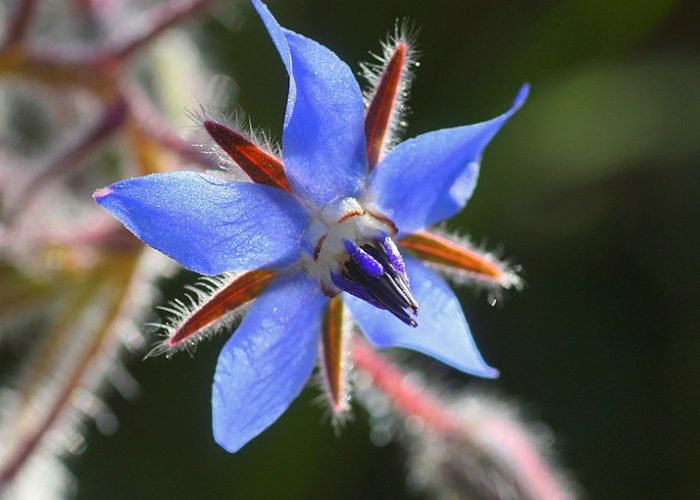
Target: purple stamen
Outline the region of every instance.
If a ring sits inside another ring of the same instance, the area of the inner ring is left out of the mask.
[[[340,289],[370,303],[371,304],[381,309],[386,309],[381,303],[374,299],[370,293],[361,285],[353,281],[346,279],[341,273],[331,273],[331,281]]]
[[[354,242],[349,240],[344,240],[344,244],[349,256],[353,259],[368,276],[375,278],[381,277],[384,272],[383,266],[373,257]]]
[[[398,249],[392,239],[388,235],[381,241],[382,247],[383,247],[392,266],[397,272],[401,274],[408,284],[408,279],[406,272],[405,264],[401,255]]]
[[[418,305],[409,288],[406,275],[404,263],[392,241],[385,243],[382,239],[365,242],[360,245],[353,241],[345,240],[344,243],[348,256],[340,273],[331,275],[332,282],[341,289],[382,309],[386,309],[403,322],[414,327],[418,325],[413,316],[418,312]]]

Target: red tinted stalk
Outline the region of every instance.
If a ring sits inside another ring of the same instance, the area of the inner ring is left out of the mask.
[[[420,422],[426,430],[441,437],[445,442],[475,452],[486,460],[499,465],[518,489],[524,493],[523,497],[529,499],[570,500],[574,497],[567,492],[545,460],[541,457],[537,448],[531,441],[526,432],[511,419],[495,413],[491,419],[476,418],[464,413],[460,413],[427,388],[412,381],[410,377],[381,353],[375,350],[360,338],[355,338],[351,345],[351,350],[356,369],[371,377],[373,388],[384,395],[398,413],[406,418],[413,418]]]
[[[20,0],[17,4],[14,11],[8,17],[9,21],[7,26],[4,45],[9,46],[21,42],[24,38],[28,30],[34,13],[36,9],[37,0]]]

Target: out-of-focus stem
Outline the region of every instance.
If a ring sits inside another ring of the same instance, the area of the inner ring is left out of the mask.
[[[148,14],[149,20],[141,31],[111,44],[99,46],[55,46],[37,45],[27,46],[19,43],[7,44],[0,48],[0,74],[13,74],[28,78],[32,78],[50,85],[70,85],[90,88],[102,95],[114,88],[120,64],[170,28],[189,19],[213,4],[214,0],[180,0],[165,3]]]
[[[374,388],[384,394],[396,410],[405,417],[418,418],[428,430],[452,442],[461,441],[463,445],[479,451],[507,471],[520,491],[533,500],[569,500],[571,495],[563,490],[558,480],[527,435],[509,419],[496,417],[486,422],[471,422],[458,415],[437,397],[415,383],[397,366],[361,339],[355,338],[351,346],[355,367],[372,378]]]
[[[573,497],[561,488],[559,483],[550,469],[526,435],[508,419],[502,418],[495,418],[485,423],[480,423],[480,432],[485,435],[497,437],[497,446],[481,445],[498,463],[506,466],[516,480],[519,487],[532,499],[555,500],[569,500]]]
[[[71,169],[78,167],[85,156],[92,152],[121,127],[127,117],[128,111],[126,102],[119,96],[114,102],[106,107],[99,118],[84,134],[53,157],[49,158],[44,165],[38,167],[37,172],[19,189],[6,213],[6,223],[10,225],[21,211],[25,210],[35,197],[38,191],[44,187],[51,185],[51,180]]]
[[[425,426],[435,432],[443,434],[461,433],[461,427],[451,412],[441,404],[439,400],[410,380],[406,373],[358,337],[354,337],[351,346],[352,357],[355,367],[371,376],[375,388],[387,396],[396,410],[404,416],[413,416],[419,418]]]
[[[124,82],[121,87],[123,96],[127,101],[130,112],[139,129],[152,140],[177,155],[184,160],[205,169],[216,169],[218,165],[214,158],[195,148],[177,135],[154,107],[138,86]]]
[[[13,76],[33,80],[52,87],[69,87],[84,88],[92,91],[98,95],[103,96],[111,91],[115,78],[113,74],[106,75],[103,69],[96,66],[92,60],[95,50],[84,47],[59,47],[29,46],[23,42],[0,48],[0,76]]]
[[[182,1],[174,1],[166,3],[149,14],[150,18],[148,22],[144,24],[145,28],[141,32],[136,34],[112,47],[107,47],[98,57],[104,59],[122,60],[127,58],[157,37],[164,31],[179,23],[184,21],[208,7],[215,0],[186,0]]]
[[[102,317],[100,324],[93,335],[89,337],[90,343],[72,366],[68,377],[56,396],[51,400],[50,407],[45,409],[45,414],[21,439],[18,445],[0,466],[0,498],[5,489],[9,487],[12,482],[40,446],[46,437],[70,406],[72,393],[85,383],[85,378],[96,363],[100,362],[102,355],[108,354],[118,334],[119,319],[125,314],[134,287],[139,286],[143,278],[138,273],[138,259],[129,259],[126,269],[120,269],[110,275],[110,279],[105,279],[103,285],[115,291],[110,300],[109,308]],[[43,349],[51,357],[66,346],[55,346],[55,349]],[[31,403],[23,405],[18,411],[36,411]],[[72,333],[69,324],[63,330],[68,334]],[[24,420],[20,414],[16,420],[21,424]],[[28,384],[36,389],[36,380]],[[56,364],[48,360],[44,359],[42,363]],[[27,396],[27,390],[22,393]]]
[[[10,17],[9,20],[6,37],[4,42],[4,46],[8,46],[16,44],[23,40],[29,27],[31,21],[35,10],[36,4],[36,0],[20,0],[15,10]]]

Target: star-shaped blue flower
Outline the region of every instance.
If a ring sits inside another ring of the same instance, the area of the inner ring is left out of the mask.
[[[253,0],[289,74],[289,91],[283,129],[283,158],[281,162],[215,122],[204,123],[208,130],[256,182],[232,182],[199,173],[185,172],[152,175],[123,181],[98,191],[94,198],[142,240],[192,270],[206,275],[263,269],[277,272],[220,353],[213,387],[213,425],[216,442],[233,453],[275,421],[303,389],[320,357],[333,387],[341,361],[342,344],[334,333],[343,320],[327,312],[342,299],[369,342],[380,348],[399,346],[423,352],[457,369],[483,377],[497,376],[478,353],[456,296],[440,276],[413,255],[425,257],[439,264],[480,272],[469,266],[469,251],[422,230],[459,212],[470,198],[476,182],[481,155],[488,142],[524,102],[528,89],[523,87],[509,111],[484,123],[430,132],[404,142],[387,152],[383,139],[396,103],[407,49],[397,44],[395,56],[378,79],[375,95],[366,109],[361,90],[348,66],[326,47],[280,26],[262,2]],[[414,254],[401,254],[394,240]]]

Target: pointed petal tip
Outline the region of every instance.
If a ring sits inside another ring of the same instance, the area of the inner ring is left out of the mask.
[[[500,377],[500,371],[497,369],[490,367],[486,367],[486,368],[480,376],[491,379],[496,379]]]
[[[95,201],[95,202],[100,203],[105,198],[113,193],[113,189],[110,186],[98,189],[94,192],[92,196]]]
[[[518,92],[512,106],[514,110],[516,110],[522,107],[529,95],[530,90],[530,86],[529,82],[525,82],[521,87]]]
[[[349,296],[344,299],[349,307],[352,317],[371,344],[378,348],[401,347],[420,352],[463,372],[478,377],[493,379],[499,377],[499,372],[488,364],[481,355],[472,336],[458,299],[442,278],[414,257],[404,256],[412,289],[417,302],[421,304],[421,313],[419,325],[415,329],[380,310],[364,301]]]
[[[260,0],[251,0],[251,2],[255,9],[258,10],[262,8],[267,9],[266,5]]]
[[[231,446],[229,441],[225,436],[220,436],[215,427],[213,430],[213,436],[216,443],[227,452],[233,454],[240,450],[247,442],[241,444],[237,443],[233,446]]]
[[[473,376],[488,379],[496,379],[500,377],[500,372],[499,370],[488,365],[479,354],[479,359],[475,363],[473,359],[469,364],[465,364],[450,362],[439,357],[436,358],[465,373]]]
[[[302,273],[283,274],[254,302],[235,333],[222,349],[217,362],[212,391],[212,424],[214,440],[230,453],[236,452],[278,420],[302,391],[312,373],[318,354],[319,335],[323,308],[328,300],[318,289],[317,283]]]
[[[463,364],[458,361],[451,361],[445,358],[438,356],[433,356],[434,358],[451,366],[456,369],[473,376],[488,379],[496,379],[500,377],[500,372],[499,370],[488,365],[483,359],[483,358],[476,361],[472,360],[467,364]]]
[[[379,168],[373,170],[369,189],[377,211],[390,218],[404,235],[427,227],[455,215],[465,206],[475,189],[480,167],[480,161],[486,147],[507,121],[516,114],[529,95],[530,85],[525,83],[518,92],[510,108],[495,118],[475,124],[432,131],[400,143],[383,158]],[[406,175],[406,166],[411,166],[411,175]]]

